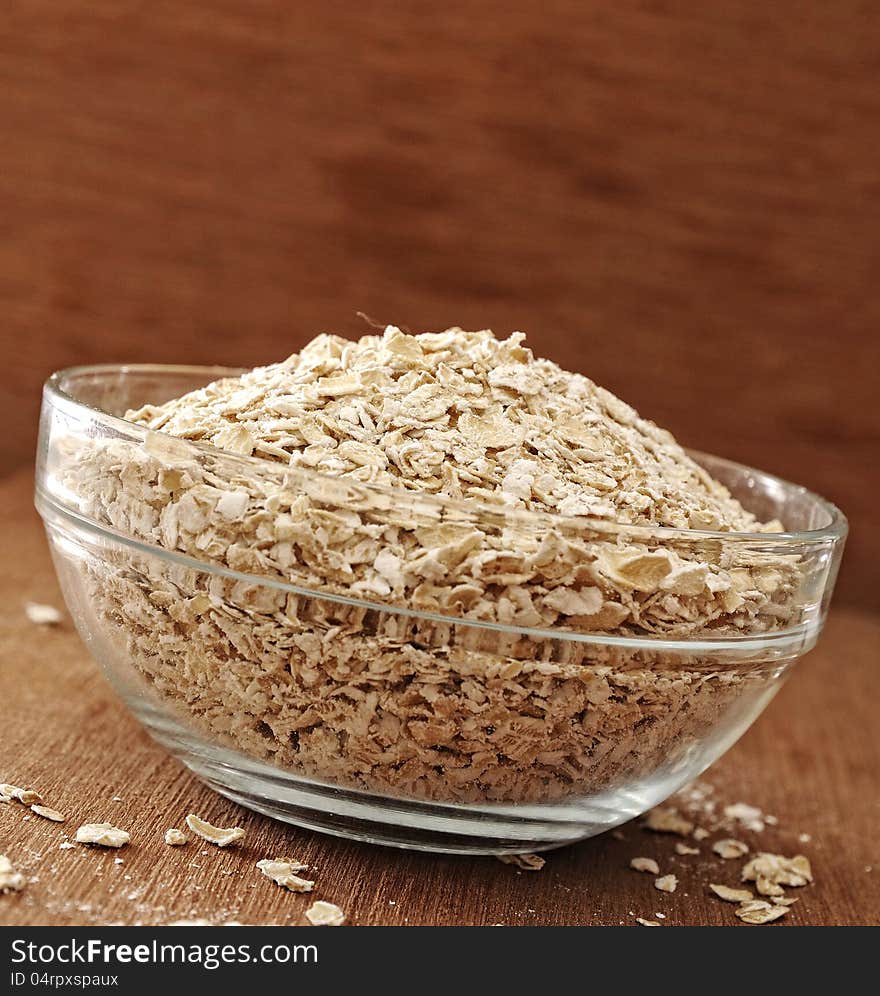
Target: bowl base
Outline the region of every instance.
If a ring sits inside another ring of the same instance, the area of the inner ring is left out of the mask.
[[[206,779],[205,783],[221,795],[246,808],[279,821],[305,829],[360,842],[403,849],[452,854],[491,855],[529,853],[553,849],[578,841],[591,834],[582,834],[561,840],[545,840],[538,837],[527,840],[516,840],[504,837],[491,838],[466,832],[439,831],[430,826],[430,818],[426,818],[424,827],[408,826],[394,826],[383,820],[347,817],[330,812],[320,812],[308,807],[281,806],[276,802],[237,793]]]
[[[302,828],[373,844],[443,853],[499,855],[535,852],[557,848],[607,831],[634,818],[670,795],[695,775],[691,769],[662,779],[655,774],[647,784],[549,804],[456,804],[381,796],[319,782],[213,747],[194,750],[191,740],[186,749],[161,737],[185,765],[217,793],[253,811]]]
[[[546,851],[600,834],[640,816],[698,776],[736,739],[747,723],[719,738],[705,741],[700,747],[641,778],[632,777],[622,785],[545,803],[455,803],[388,796],[314,780],[210,741],[148,695],[136,694],[117,675],[114,685],[152,737],[216,792],[244,807],[283,822],[319,832],[375,844],[442,853],[498,855]]]

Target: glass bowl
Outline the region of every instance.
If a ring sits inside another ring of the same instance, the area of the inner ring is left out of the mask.
[[[771,700],[797,659],[814,646],[823,625],[846,535],[846,520],[834,506],[801,487],[716,457],[692,455],[764,522],[778,518],[787,531],[748,534],[644,527],[540,513],[374,486],[172,437],[120,417],[147,403],[157,404],[240,370],[174,366],[100,366],[59,371],[45,384],[35,492],[67,606],[86,644],[123,700],[152,736],[218,792],[253,810],[305,827],[378,843],[451,852],[514,853],[547,849],[603,832],[648,810],[702,772],[736,741]]]

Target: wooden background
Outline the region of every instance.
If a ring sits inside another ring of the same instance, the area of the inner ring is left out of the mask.
[[[93,361],[183,361],[253,365],[288,355],[319,330],[359,333],[357,311],[422,330],[455,325],[527,330],[537,351],[591,375],[691,444],[762,466],[819,490],[843,506],[854,526],[840,589],[842,601],[878,607],[876,568],[880,553],[875,496],[880,492],[880,376],[880,85],[880,10],[864,0],[693,3],[658,0],[511,0],[483,3],[208,0],[5,0],[0,27],[0,338],[7,371],[0,382],[1,458],[8,467],[32,460],[40,381],[55,367]]]

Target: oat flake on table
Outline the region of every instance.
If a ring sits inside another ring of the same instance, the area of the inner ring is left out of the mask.
[[[521,870],[525,871],[536,872],[542,870],[546,863],[546,859],[538,854],[530,853],[521,853],[517,854],[500,854],[496,856],[499,861],[506,864],[512,865]]]
[[[346,917],[344,911],[334,903],[325,901],[315,901],[305,912],[306,919],[314,926],[339,926],[344,924]]]
[[[222,849],[237,843],[243,839],[245,835],[244,829],[238,827],[222,828],[211,824],[195,814],[188,814],[185,820],[187,827],[200,838]]]
[[[74,838],[76,842],[110,848],[120,848],[127,845],[131,839],[129,833],[108,823],[82,824],[77,830]]]
[[[743,856],[749,852],[748,844],[735,839],[727,838],[716,841],[712,846],[713,852],[723,859],[728,860],[735,859]]]
[[[635,857],[630,860],[630,867],[634,870],[659,876],[660,872],[658,863],[653,859],[645,857]]]
[[[678,885],[678,878],[673,874],[667,874],[655,880],[654,885],[657,890],[669,893],[675,892]]]
[[[24,875],[16,870],[11,861],[6,855],[0,853],[0,895],[12,892],[20,891],[25,887],[26,881]]]
[[[30,808],[35,814],[51,821],[62,823],[67,820],[64,814],[50,807],[37,804],[32,804]]]
[[[745,865],[742,872],[742,881],[759,883],[769,890],[773,886],[802,887],[813,881],[812,869],[808,858],[803,855],[789,857],[779,854],[761,852]],[[774,894],[771,890],[767,894]]]
[[[32,602],[25,602],[25,613],[28,619],[34,624],[44,626],[54,626],[59,624],[63,619],[63,615],[58,609],[51,605]]]
[[[308,865],[292,859],[262,859],[256,863],[256,867],[268,878],[278,885],[291,891],[300,893],[311,892],[314,886],[314,881],[302,878],[298,873],[308,869]]]
[[[0,783],[0,795],[3,799],[8,801],[15,800],[29,807],[35,804],[42,804],[43,800],[40,794],[35,790],[28,788],[21,787],[8,783]]]
[[[169,550],[245,574],[440,615],[539,629],[689,636],[701,632],[763,632],[783,626],[797,570],[761,552],[733,553],[722,542],[725,531],[778,531],[779,523],[762,524],[684,453],[673,437],[587,378],[533,357],[518,333],[505,340],[461,329],[411,336],[392,327],[354,342],[323,334],[289,359],[128,414],[130,420],[156,431],[142,444],[123,439],[76,441],[61,476],[85,515]],[[374,791],[450,801],[546,801],[595,790],[652,769],[658,757],[689,749],[744,694],[759,694],[766,679],[685,657],[644,656],[637,667],[625,651],[530,637],[500,645],[425,619],[413,623],[388,613],[365,624],[363,608],[327,607],[263,585],[223,579],[133,552],[118,570],[111,562],[80,565],[96,610],[111,621],[121,649],[165,701],[175,703],[189,720],[245,753],[312,777]],[[601,523],[718,531],[712,539],[687,532],[657,548],[640,537],[606,532]],[[179,439],[210,445],[197,461]],[[459,506],[431,504],[437,498],[465,502]]]

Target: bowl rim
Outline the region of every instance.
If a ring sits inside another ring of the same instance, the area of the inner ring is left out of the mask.
[[[685,451],[699,463],[701,458],[758,476],[813,503],[828,516],[828,524],[814,529],[777,532],[749,532],[687,529],[667,526],[635,524],[587,516],[565,516],[555,512],[515,509],[467,498],[449,498],[429,493],[358,481],[350,481],[339,475],[302,467],[288,468],[285,464],[258,456],[237,454],[200,441],[184,439],[114,415],[71,394],[63,385],[73,378],[98,375],[153,374],[207,376],[206,384],[225,377],[235,377],[247,372],[248,368],[191,364],[111,363],[73,366],[54,371],[44,383],[43,394],[68,407],[90,412],[111,428],[129,436],[133,431],[145,439],[153,433],[193,449],[195,453],[220,454],[254,470],[270,468],[276,471],[294,470],[305,479],[335,484],[350,483],[367,492],[399,499],[402,494],[427,500],[441,507],[461,509],[514,519],[631,535],[692,541],[716,540],[759,543],[763,545],[838,543],[846,538],[848,531],[847,517],[835,504],[812,490],[771,473],[720,456],[689,448]]]

